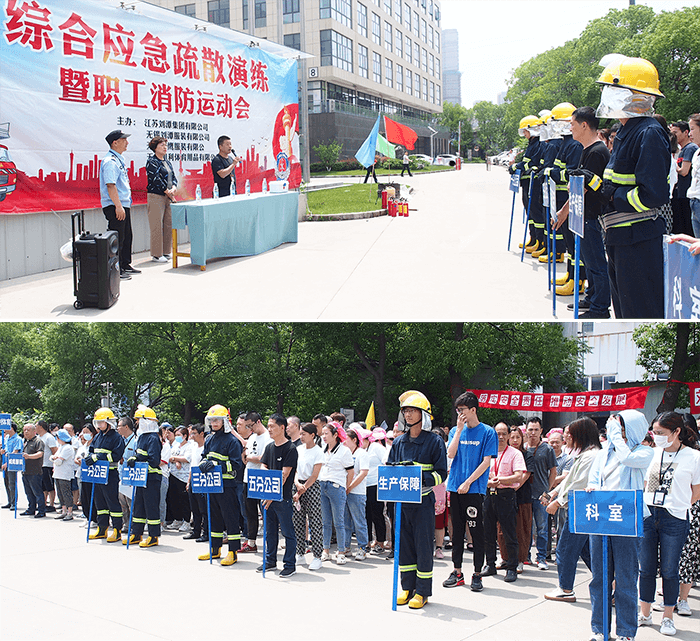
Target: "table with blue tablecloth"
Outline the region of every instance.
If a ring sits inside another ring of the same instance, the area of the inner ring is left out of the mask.
[[[220,257],[249,256],[262,253],[287,242],[298,242],[298,191],[280,193],[263,193],[229,196],[217,199],[196,200],[171,204],[173,235],[173,266],[177,267],[177,256],[188,256],[177,249],[177,230],[189,229],[191,262],[205,269],[207,260]]]

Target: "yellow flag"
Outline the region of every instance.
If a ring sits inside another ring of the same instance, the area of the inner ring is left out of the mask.
[[[365,421],[368,430],[373,428],[376,424],[374,408],[374,403],[372,402],[367,414]]]

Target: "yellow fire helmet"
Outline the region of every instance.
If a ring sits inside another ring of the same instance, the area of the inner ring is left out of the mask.
[[[659,91],[659,78],[657,69],[652,63],[643,58],[619,57],[605,68],[597,81],[600,84],[626,88],[637,92],[662,97],[666,97]]]
[[[408,390],[402,394],[399,398],[401,408],[411,407],[422,410],[422,430],[431,431],[432,423],[431,405],[425,395],[418,391],[414,390]],[[413,426],[406,423],[403,412],[399,412],[398,422],[403,426],[405,432]]]
[[[93,418],[93,424],[97,429],[98,423],[107,422],[113,427],[116,427],[116,417],[111,409],[107,407],[102,407],[96,411]]]
[[[134,418],[145,418],[155,420],[157,420],[157,417],[153,409],[147,406],[143,405],[139,405],[134,415]]]
[[[540,125],[541,123],[540,119],[536,116],[532,115],[524,116],[520,121],[518,129],[518,134],[523,137],[525,130],[530,130],[532,133],[532,130]]]
[[[211,430],[211,423],[212,419],[222,419],[223,421],[225,432],[231,432],[232,428],[227,408],[222,405],[217,404],[210,408],[205,419],[205,425]]]
[[[577,109],[574,105],[568,102],[566,102],[557,104],[551,111],[552,119],[561,121],[563,120],[570,121],[573,113]]]
[[[548,123],[550,119],[551,121],[552,116],[552,112],[548,109],[544,109],[537,113],[543,125],[544,124]]]

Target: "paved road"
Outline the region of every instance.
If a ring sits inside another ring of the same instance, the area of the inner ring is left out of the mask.
[[[184,259],[185,266],[178,269],[151,262],[149,254],[139,254],[133,263],[144,272],[122,283],[120,301],[109,310],[86,309],[75,311],[71,269],[0,282],[0,320],[269,320],[552,320],[552,302],[547,290],[546,267],[528,257],[523,265],[516,245],[522,237],[522,221],[516,222],[511,252],[506,249],[511,207],[507,172],[500,166],[487,172],[484,165],[467,165],[459,172],[447,172],[398,180],[415,187],[409,218],[379,218],[350,221],[300,223],[298,244],[286,244],[260,256],[212,260],[204,273]],[[567,321],[574,316],[564,308],[570,299],[558,299],[558,317]]]
[[[245,554],[237,564],[228,568],[197,561],[197,554],[204,552],[205,545],[183,540],[180,534],[165,533],[159,547],[146,550],[98,541],[86,543],[82,521],[65,522],[19,516],[16,521],[8,510],[1,510],[0,607],[3,641],[25,640],[148,641],[167,639],[378,640],[560,641],[589,639],[590,606],[587,585],[590,575],[580,563],[575,585],[578,601],[574,604],[544,601],[543,594],[556,586],[556,568],[544,572],[528,567],[515,584],[504,584],[502,575],[484,578],[485,590],[474,594],[466,587],[446,589],[440,585],[452,569],[447,559],[435,563],[434,595],[423,610],[391,609],[392,564],[376,557],[342,566],[327,563],[315,574],[302,567],[290,580],[254,572],[262,556]],[[689,603],[696,613],[690,618],[675,617],[680,641],[697,641],[700,589],[693,589]],[[640,629],[637,641],[659,641],[660,613],[653,613],[656,627]],[[468,571],[470,558],[465,558],[464,570]],[[20,507],[27,504],[20,496]]]

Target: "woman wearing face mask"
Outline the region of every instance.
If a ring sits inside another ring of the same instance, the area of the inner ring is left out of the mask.
[[[651,608],[656,587],[657,567],[662,579],[664,609],[660,632],[665,635],[675,635],[676,631],[673,621],[673,612],[679,596],[679,561],[689,530],[688,516],[692,504],[700,498],[700,453],[692,448],[695,440],[694,436],[686,426],[681,415],[675,412],[663,412],[653,422],[654,439],[656,446],[652,462],[647,471],[644,501],[650,511],[650,515],[644,519],[644,534],[640,554],[640,612],[637,625],[652,625]]]
[[[628,641],[635,638],[637,628],[636,611],[638,572],[638,539],[618,536],[608,536],[608,579],[603,576],[603,536],[591,536],[590,543],[592,578],[589,587],[592,608],[591,619],[592,634],[591,641],[600,641],[604,640],[603,617],[603,593],[607,589],[607,622],[610,627],[612,618],[613,577],[615,581],[615,595],[617,636],[620,641]],[[654,454],[652,449],[641,443],[648,429],[647,419],[638,410],[623,410],[619,415],[611,416],[606,425],[607,442],[592,464],[586,490],[643,490],[644,478]]]
[[[86,528],[91,520],[92,522],[92,527],[96,527],[96,509],[93,504],[91,518],[88,517],[88,511],[90,508],[93,483],[82,483],[80,473],[82,460],[88,453],[88,449],[93,437],[96,433],[96,428],[90,423],[86,423],[83,427],[83,429],[79,436],[80,440],[80,444],[76,452],[76,456],[75,460],[76,466],[76,475],[80,488],[81,505],[84,517],[87,519],[85,526]]]
[[[168,490],[167,501],[173,517],[173,523],[167,529],[176,530],[183,533],[189,532],[190,511],[189,500],[186,489],[189,477],[192,452],[188,438],[189,434],[186,427],[180,426],[175,431],[175,436],[171,448],[169,459],[170,482]]]

